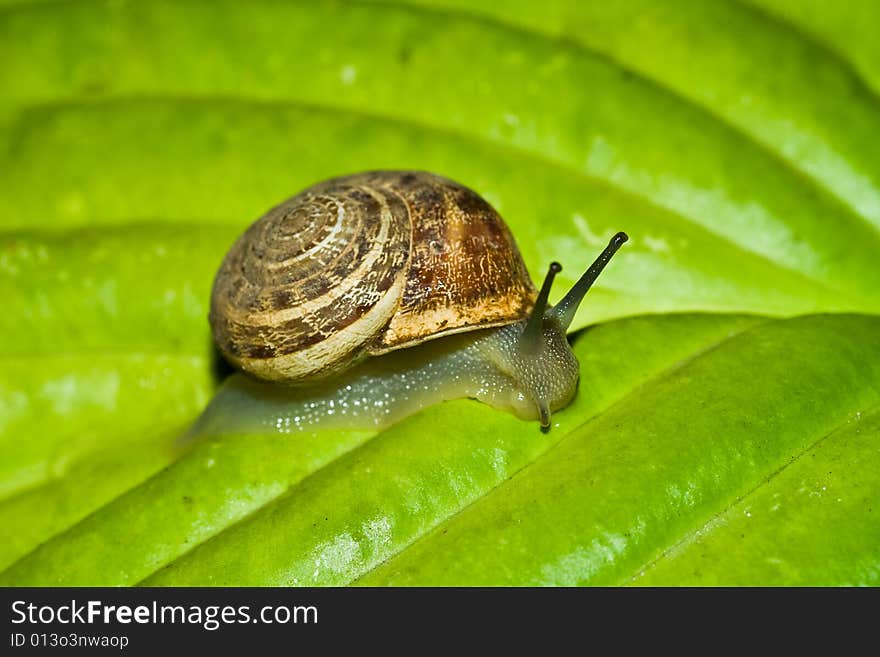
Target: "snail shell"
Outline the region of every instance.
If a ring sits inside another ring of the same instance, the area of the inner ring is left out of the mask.
[[[424,171],[375,171],[326,180],[303,191],[264,214],[235,242],[216,275],[212,292],[210,320],[216,344],[227,359],[256,378],[293,383],[329,376],[367,356],[385,353],[449,334],[511,324],[527,316],[537,295],[512,235],[497,212],[475,192],[455,182]]]

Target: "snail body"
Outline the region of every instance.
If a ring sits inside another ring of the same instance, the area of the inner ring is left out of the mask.
[[[318,381],[306,386],[289,387],[238,373],[227,379],[193,430],[193,434],[216,435],[234,433],[286,433],[349,428],[382,429],[421,409],[443,401],[464,398],[472,398],[527,419],[537,418],[534,402],[511,384],[510,378],[497,367],[497,361],[506,359],[504,354],[492,353],[516,345],[515,324],[468,334],[454,335],[368,359],[330,379]],[[558,371],[536,372],[541,380],[560,387],[544,396],[556,400],[553,409],[563,406],[573,392],[569,382],[577,377],[577,363],[567,346],[555,345],[553,356],[539,360],[550,370],[558,370],[560,361],[565,363],[564,376],[555,376]]]
[[[553,262],[539,293],[533,285],[511,233],[495,210],[471,189],[431,173],[410,171],[377,171],[328,180],[305,190],[263,215],[232,246],[216,276],[212,292],[210,320],[215,342],[226,359],[246,374],[231,376],[200,421],[201,432],[299,429],[319,426],[382,427],[431,403],[468,396],[549,427],[551,412],[566,406],[577,390],[578,366],[565,334],[581,299],[626,237],[620,232],[561,302],[552,308],[546,304],[552,280],[561,267]]]

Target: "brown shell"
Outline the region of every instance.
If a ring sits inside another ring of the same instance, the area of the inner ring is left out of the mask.
[[[212,293],[210,319],[217,346],[230,361],[259,378],[294,382],[328,375],[367,355],[376,355],[447,334],[512,323],[526,316],[537,294],[510,232],[495,210],[472,190],[428,172],[375,171],[328,180],[304,190],[259,218],[234,244],[217,272]]]

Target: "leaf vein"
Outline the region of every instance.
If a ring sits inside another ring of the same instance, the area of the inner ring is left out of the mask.
[[[698,527],[687,532],[661,552],[657,557],[640,566],[630,575],[623,578],[618,584],[635,583],[641,575],[659,563],[678,552],[719,525],[723,517],[740,504],[751,497],[808,454],[839,432],[847,428],[852,417],[848,416],[845,420],[826,433],[808,444],[801,450],[759,481],[756,485],[740,495]],[[864,412],[857,422],[861,422],[880,411],[880,404]]]

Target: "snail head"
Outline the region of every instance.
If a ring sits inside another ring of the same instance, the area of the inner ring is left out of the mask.
[[[579,375],[579,366],[568,342],[567,333],[582,300],[611,258],[628,238],[624,232],[618,232],[610,241],[608,245],[557,305],[550,307],[548,300],[553,281],[562,268],[558,262],[551,263],[532,310],[528,318],[499,332],[499,340],[493,344],[493,359],[498,367],[515,381],[518,398],[510,401],[519,416],[538,418],[543,429],[549,429],[551,412],[565,406],[576,393]]]

